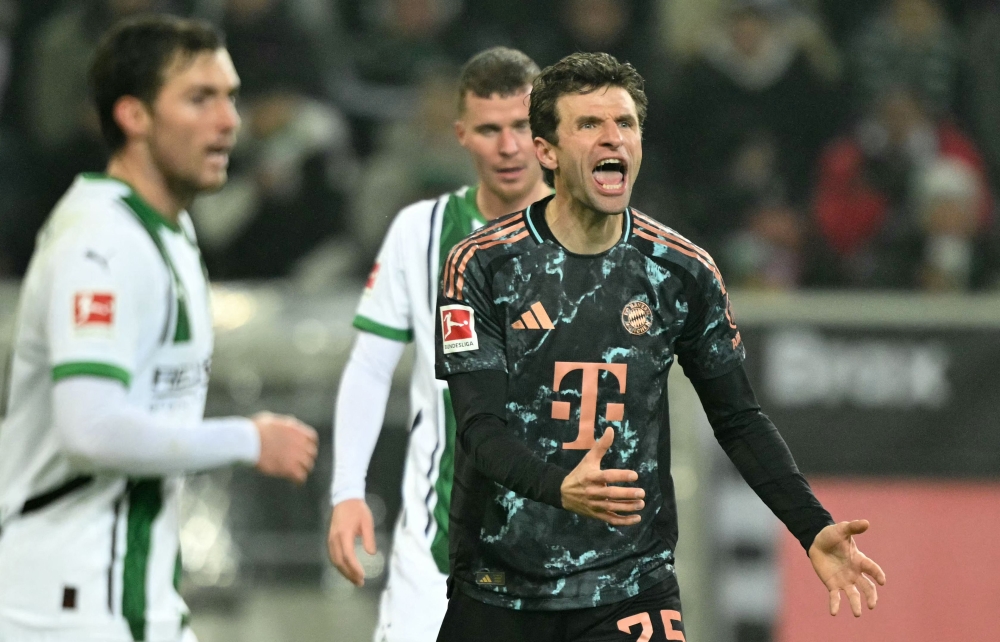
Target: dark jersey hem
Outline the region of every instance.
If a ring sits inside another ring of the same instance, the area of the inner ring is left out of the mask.
[[[454,587],[467,596],[489,605],[518,610],[559,611],[603,606],[613,604],[633,597],[641,592],[657,585],[669,578],[677,576],[673,564],[665,563],[648,571],[633,582],[625,585],[602,587],[595,595],[583,596],[519,596],[480,588],[475,584],[453,577]]]

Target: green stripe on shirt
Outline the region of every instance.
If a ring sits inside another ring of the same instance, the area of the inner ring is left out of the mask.
[[[445,447],[442,453],[438,469],[438,475],[435,485],[437,500],[433,513],[437,528],[431,547],[432,556],[440,572],[444,574],[449,574],[449,514],[454,475],[454,462],[456,431],[457,424],[453,409],[449,389],[442,392],[442,404],[445,414]]]
[[[94,376],[114,379],[122,382],[127,388],[130,384],[131,374],[125,369],[110,364],[95,362],[71,362],[53,366],[52,373],[53,381],[58,381],[65,378],[75,376]]]
[[[129,492],[129,509],[127,522],[126,551],[124,561],[122,613],[128,623],[133,638],[136,642],[140,642],[146,639],[147,575],[152,539],[152,527],[163,506],[162,480],[153,478],[132,482]]]
[[[383,325],[368,318],[358,314],[354,319],[353,326],[358,329],[388,339],[405,343],[412,341],[413,337],[413,331],[409,329],[402,330]]]

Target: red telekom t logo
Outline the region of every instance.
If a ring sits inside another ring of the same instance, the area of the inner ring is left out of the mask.
[[[594,446],[596,442],[594,435],[597,413],[598,377],[601,371],[608,371],[617,378],[621,395],[626,392],[627,364],[571,362],[557,362],[555,364],[553,392],[558,392],[564,376],[570,372],[582,369],[581,408],[578,437],[573,442],[563,443],[563,449],[575,449],[588,450]],[[552,419],[566,420],[570,418],[571,407],[569,402],[561,401],[552,401]],[[624,414],[624,403],[607,403],[605,419],[609,421],[622,421]]]

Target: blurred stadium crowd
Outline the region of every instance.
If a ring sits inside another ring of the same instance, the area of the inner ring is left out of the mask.
[[[99,36],[115,19],[138,12],[165,11],[208,18],[222,27],[243,85],[239,106],[245,125],[231,163],[230,183],[219,193],[200,200],[192,212],[213,279],[293,278],[317,287],[366,272],[393,215],[405,204],[475,181],[475,174],[452,132],[458,67],[472,54],[496,43],[520,48],[545,67],[571,51],[605,51],[633,63],[646,79],[650,105],[644,136],[644,165],[632,203],[712,251],[730,285],[776,289],[849,287],[966,291],[1000,287],[1000,236],[994,195],[1000,178],[1000,0],[185,0],[0,0],[0,277],[18,277],[24,272],[39,225],[76,173],[105,166],[96,117],[89,104],[85,72]]]

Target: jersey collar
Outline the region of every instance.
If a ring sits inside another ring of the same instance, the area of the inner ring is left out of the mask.
[[[139,195],[137,191],[128,183],[122,180],[103,173],[91,172],[81,174],[81,177],[87,180],[104,180],[116,182],[128,188],[131,193],[125,197],[128,204],[147,227],[157,228],[164,227],[176,233],[182,233],[180,225],[169,220]]]
[[[525,217],[529,229],[536,242],[540,244],[550,241],[568,253],[575,254],[565,249],[554,236],[545,219],[545,211],[549,203],[554,197],[553,193],[530,205],[525,211]],[[627,207],[624,213],[623,234],[614,247],[622,243],[627,243],[631,237],[633,216],[631,208]]]

